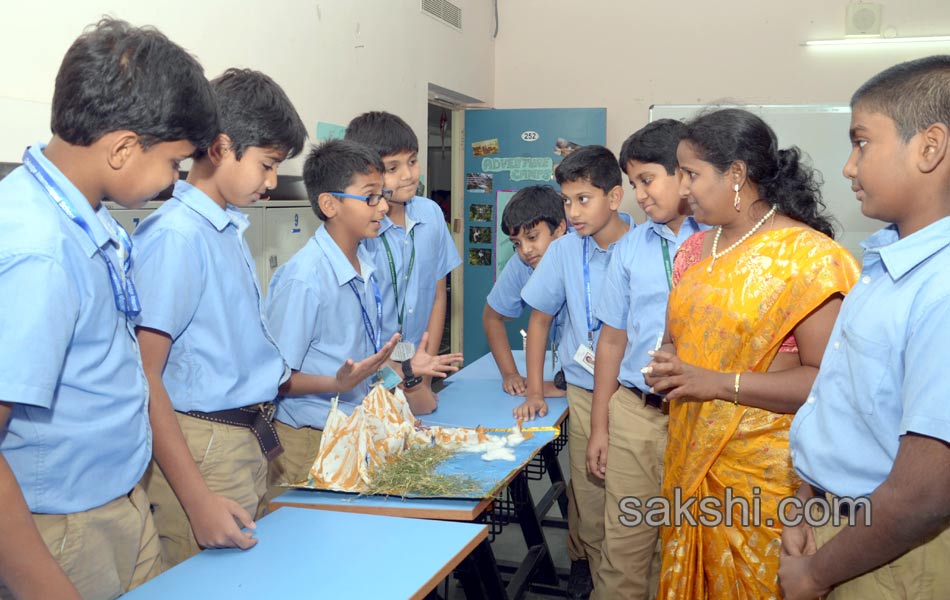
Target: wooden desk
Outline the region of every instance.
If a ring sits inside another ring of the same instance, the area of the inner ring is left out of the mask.
[[[480,525],[285,508],[258,520],[259,544],[247,551],[232,549],[206,550],[123,596],[130,600],[166,600],[170,598],[200,598],[204,600],[257,600],[285,598],[328,598],[419,599],[424,597],[487,538],[486,526]]]
[[[412,498],[377,496],[362,496],[350,493],[319,490],[292,489],[272,501],[269,506],[272,511],[282,507],[315,508],[345,512],[412,518],[433,519],[452,521],[474,522],[492,505],[493,498],[471,499]]]

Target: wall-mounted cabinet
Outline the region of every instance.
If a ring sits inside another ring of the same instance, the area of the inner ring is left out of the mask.
[[[308,201],[268,200],[243,209],[244,213],[248,215],[250,224],[245,236],[255,262],[262,289],[266,292],[270,279],[276,269],[290,259],[307,241],[316,231],[320,224]],[[142,209],[123,209],[111,201],[104,203],[116,219],[130,234],[140,222],[163,204],[163,201],[150,201]]]

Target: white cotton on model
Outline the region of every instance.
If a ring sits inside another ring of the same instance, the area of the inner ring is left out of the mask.
[[[481,456],[482,460],[489,461],[499,460],[514,461],[515,457],[514,451],[508,447],[500,447],[498,448],[494,448],[488,451]]]

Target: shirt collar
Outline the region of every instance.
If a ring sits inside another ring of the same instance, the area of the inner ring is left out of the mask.
[[[96,217],[103,226],[109,237],[109,242],[117,247],[121,246],[116,227],[122,227],[114,218],[104,205],[100,205],[100,209],[96,213]]]
[[[226,211],[227,216],[231,224],[234,225],[238,232],[239,236],[243,236],[244,232],[249,228],[250,221],[247,215],[238,208],[229,204],[228,203]]]
[[[606,250],[599,247],[599,245],[594,241],[589,242],[589,247],[588,254],[593,255],[599,252],[603,253],[610,252],[613,248],[620,240],[618,240],[609,245]],[[628,233],[634,229],[636,225],[631,216],[627,213],[622,211],[618,211],[618,215],[623,222],[630,226]],[[583,236],[582,240],[586,237],[592,237],[590,236]],[[620,239],[624,238],[622,235]]]
[[[314,235],[314,240],[323,251],[329,260],[330,267],[336,279],[338,286],[342,287],[354,279],[367,280],[374,273],[372,255],[362,244],[358,244],[357,253],[362,275],[358,274],[335,241],[326,229],[326,225],[322,225]]]
[[[38,143],[30,147],[28,151],[31,156],[50,177],[62,193],[66,196],[66,200],[76,215],[86,222],[92,234],[92,239],[84,232],[79,236],[80,242],[89,258],[96,254],[98,250],[113,242],[113,238],[102,223],[86,197],[77,188],[43,153],[46,144]],[[106,210],[106,215],[109,215],[107,210],[100,202],[100,210]],[[50,203],[55,203],[53,199],[49,198]],[[57,205],[56,210],[60,210]]]
[[[406,217],[406,225],[405,229],[408,233],[417,224],[426,222],[423,214],[416,214],[414,198],[406,203],[405,213]],[[388,230],[393,227],[399,227],[386,215],[384,218],[378,235],[381,236]]]
[[[948,245],[950,245],[950,217],[945,217],[900,240],[896,225],[892,224],[877,232],[861,243],[866,252],[865,263],[871,254],[878,254],[890,276],[895,280],[899,279],[908,272]]]
[[[660,237],[674,242],[678,239],[684,239],[699,231],[699,225],[692,216],[687,216],[680,225],[679,233],[675,234],[665,223],[657,223],[649,219],[641,226],[648,226]]]
[[[176,198],[210,222],[214,228],[220,232],[233,222],[227,211],[221,209],[209,196],[199,189],[185,181],[179,180],[175,185],[173,194]]]

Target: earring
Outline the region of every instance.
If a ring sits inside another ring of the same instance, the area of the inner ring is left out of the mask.
[[[741,201],[739,191],[739,186],[737,182],[734,186],[735,195],[733,204],[736,211],[739,212],[741,207]]]

